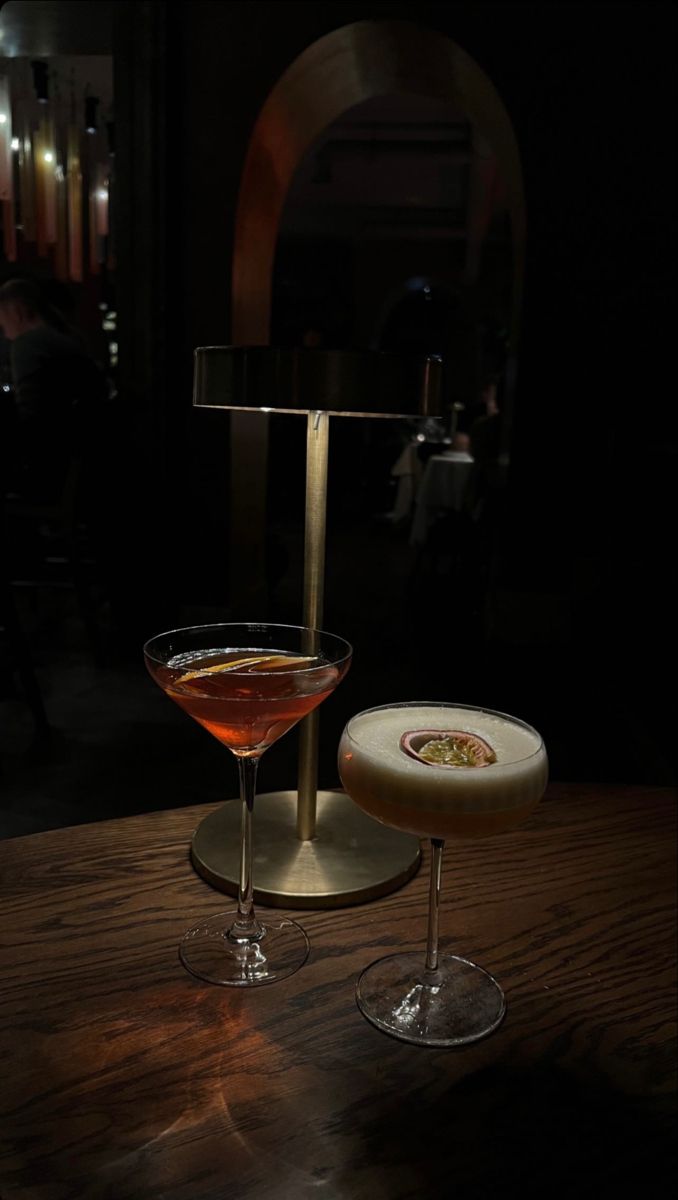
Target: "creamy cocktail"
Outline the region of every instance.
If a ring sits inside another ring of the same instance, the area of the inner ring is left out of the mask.
[[[442,838],[487,835],[520,823],[542,798],[547,776],[547,756],[539,733],[523,723],[505,715],[461,706],[423,704],[386,706],[359,714],[347,724],[339,748],[339,771],[346,791],[363,810],[383,823],[423,837]]]
[[[339,772],[346,791],[363,810],[385,824],[432,840],[432,855],[426,959],[414,951],[390,955],[371,964],[361,974],[355,991],[359,1008],[372,1024],[402,1040],[429,1046],[465,1045],[491,1033],[503,1019],[506,1006],[503,991],[486,970],[457,955],[438,955],[438,918],[443,847],[446,839],[489,835],[514,826],[527,816],[542,797],[547,781],[547,757],[542,738],[531,726],[506,714],[463,705],[415,702],[387,705],[360,713],[347,723],[339,748]]]

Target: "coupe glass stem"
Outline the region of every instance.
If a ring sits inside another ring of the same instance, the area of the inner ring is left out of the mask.
[[[257,771],[259,758],[237,755],[238,763],[242,809],[240,871],[238,897],[238,915],[228,933],[229,938],[233,940],[255,940],[263,937],[264,929],[255,915],[253,896],[252,849],[252,815],[255,795]]]
[[[442,860],[444,845],[444,839],[431,838],[432,853],[430,883],[427,946],[424,977],[424,983],[434,987],[438,980],[438,945],[439,911],[441,882]]]

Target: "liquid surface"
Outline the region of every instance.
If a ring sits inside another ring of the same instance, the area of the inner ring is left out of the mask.
[[[423,705],[386,708],[360,714],[348,723],[339,748],[339,771],[345,790],[358,805],[382,823],[425,837],[475,836],[493,833],[519,823],[536,806],[546,786],[548,765],[543,743],[536,731],[510,718],[476,709],[447,706]],[[402,735],[418,730],[438,731],[461,730],[485,740],[496,754],[496,761],[480,767],[454,767],[419,761],[401,748]]]
[[[316,657],[304,657],[284,651],[254,648],[218,648],[175,656],[163,665],[147,660],[149,669],[155,680],[176,703],[220,741],[237,754],[258,755],[325,699],[335,688],[348,666],[341,669]]]

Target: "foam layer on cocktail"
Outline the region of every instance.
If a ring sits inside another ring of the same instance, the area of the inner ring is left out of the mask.
[[[381,822],[425,837],[472,836],[493,833],[519,823],[541,799],[547,780],[547,760],[542,738],[530,727],[510,717],[478,709],[430,704],[386,707],[362,713],[350,720],[339,748],[339,770],[345,790],[360,807]],[[477,735],[491,746],[497,761],[481,767],[454,767],[422,762],[401,748],[402,734],[418,730],[445,733],[456,730]]]

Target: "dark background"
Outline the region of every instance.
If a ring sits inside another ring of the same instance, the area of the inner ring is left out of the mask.
[[[172,624],[216,618],[300,619],[299,510],[274,575],[265,611],[241,614],[231,604],[230,583],[237,563],[228,562],[228,417],[190,409],[193,347],[229,341],[232,239],[237,195],[247,145],[258,112],[282,72],[315,38],[361,19],[411,19],[448,35],[477,61],[500,93],[517,135],[526,183],[527,253],[509,480],[500,535],[494,548],[492,606],[468,612],[449,578],[413,577],[406,545],[372,518],[342,505],[342,446],[333,447],[326,625],[355,642],[355,668],[323,716],[321,782],[333,782],[334,754],[342,723],[356,709],[395,698],[443,698],[500,707],[529,719],[546,735],[555,777],[665,784],[673,779],[672,669],[675,556],[670,521],[675,468],[674,297],[675,127],[673,7],[665,4],[378,4],[244,3],[98,4],[114,58],[118,198],[115,289],[119,320],[119,558],[116,568],[120,627],[113,665],[122,671],[109,690],[119,708],[128,686],[156,705],[138,659],[142,638]],[[129,808],[201,798],[173,791],[167,741],[159,735],[131,800],[132,768],[119,783]],[[265,784],[289,787],[294,738],[264,762]],[[172,736],[185,736],[208,776],[219,752],[198,729],[181,735],[178,713]],[[59,660],[53,626],[36,644],[47,673]],[[168,776],[151,799],[146,785],[161,770]],[[140,736],[129,721],[124,736],[135,750]]]
[[[191,538],[209,532],[208,545],[218,539],[226,446],[222,415],[188,412],[192,346],[221,340],[228,325],[231,238],[241,166],[254,119],[281,71],[315,38],[355,19],[409,18],[446,33],[475,58],[496,85],[516,129],[524,168],[527,212],[526,287],[520,345],[508,517],[498,554],[508,593],[532,596],[536,611],[566,599],[567,627],[548,629],[535,643],[522,628],[503,630],[484,669],[480,653],[459,672],[458,653],[467,640],[448,606],[427,622],[418,611],[402,636],[414,640],[429,673],[408,680],[415,694],[465,692],[529,714],[559,745],[558,773],[642,778],[665,773],[670,726],[663,709],[671,647],[673,563],[668,526],[675,447],[675,405],[672,375],[674,161],[671,11],[666,5],[320,4],[196,4],[175,7],[166,28],[167,103],[166,232],[180,256],[166,257],[167,348],[158,352],[174,386],[156,393],[167,424],[169,468],[186,431],[200,458],[200,476],[214,491],[199,498],[201,517],[190,522]],[[397,665],[376,661],[369,648],[392,604],[386,595],[352,614],[365,669],[375,675],[372,695],[400,694]],[[357,576],[349,540],[340,574]],[[337,627],[329,588],[326,624]],[[186,494],[170,489],[184,507]]]

